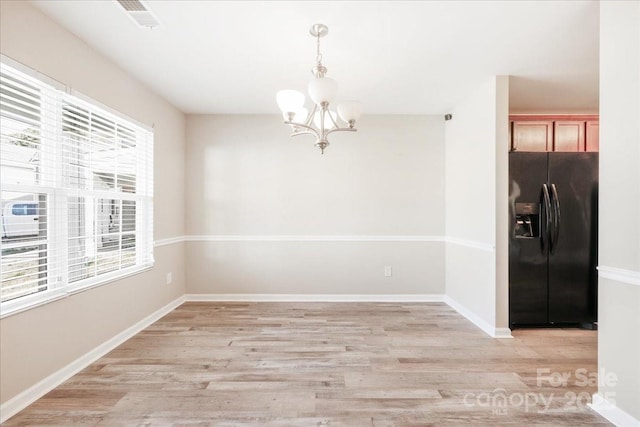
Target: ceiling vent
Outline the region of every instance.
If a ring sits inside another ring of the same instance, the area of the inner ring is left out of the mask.
[[[143,2],[139,0],[116,0],[124,9],[127,15],[139,26],[145,28],[157,28],[160,24],[157,18]]]

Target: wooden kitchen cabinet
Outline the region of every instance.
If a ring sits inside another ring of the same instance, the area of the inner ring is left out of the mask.
[[[599,120],[590,120],[586,122],[586,151],[591,152],[599,152]]]
[[[553,139],[553,121],[514,121],[512,123],[511,135],[512,133],[512,144],[511,151],[534,152],[539,152],[552,151],[553,147],[552,143]]]
[[[554,122],[553,151],[564,152],[580,152],[585,151],[585,121],[580,121],[574,120],[570,121],[566,120],[559,120]]]
[[[511,125],[510,129],[511,151],[532,152],[548,152],[552,151],[565,152],[572,152],[599,151],[599,117],[594,115],[510,115]]]

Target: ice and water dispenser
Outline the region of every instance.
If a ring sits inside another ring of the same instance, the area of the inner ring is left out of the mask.
[[[515,210],[515,237],[520,239],[529,238],[540,238],[540,217],[539,213],[540,209],[538,203],[516,203]]]

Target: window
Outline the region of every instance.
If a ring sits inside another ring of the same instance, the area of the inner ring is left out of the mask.
[[[36,208],[37,204],[33,203],[28,203],[30,204],[14,204],[11,210],[12,211],[12,215],[29,215],[33,216],[37,215],[36,212]]]
[[[65,89],[2,57],[0,64],[0,152],[1,273],[0,301],[3,315],[151,267],[153,262],[153,135],[149,130],[79,95],[72,95]]]

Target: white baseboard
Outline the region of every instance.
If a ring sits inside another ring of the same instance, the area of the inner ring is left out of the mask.
[[[510,328],[494,328],[494,332],[493,337],[496,338],[513,338]]]
[[[637,419],[623,410],[617,407],[615,403],[611,402],[598,393],[595,393],[592,398],[592,403],[587,405],[593,410],[615,425],[621,427],[640,427],[640,420]]]
[[[472,311],[462,305],[449,296],[445,296],[444,301],[447,304],[478,327],[487,334],[493,338],[512,338],[511,331],[509,328],[496,328],[487,322]]]
[[[324,294],[186,294],[186,301],[221,302],[336,302],[444,302],[473,323],[493,338],[512,338],[510,328],[496,328],[490,325],[474,313],[447,296],[439,294]]]
[[[167,314],[185,302],[185,297],[181,296],[175,300],[138,322],[92,350],[72,362],[63,368],[45,378],[36,384],[7,401],[0,406],[0,424],[4,422],[82,370],[118,346]]]
[[[444,295],[438,294],[186,294],[186,301],[235,302],[245,301],[248,302],[444,302]]]

